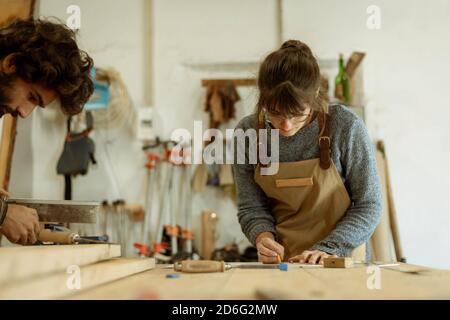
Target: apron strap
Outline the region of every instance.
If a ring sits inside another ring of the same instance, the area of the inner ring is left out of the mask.
[[[331,147],[329,129],[329,115],[324,112],[319,112],[318,116],[319,130],[319,136],[320,158],[320,167],[325,170],[331,167]]]

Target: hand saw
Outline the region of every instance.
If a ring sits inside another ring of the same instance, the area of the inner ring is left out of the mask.
[[[12,204],[24,206],[35,209],[39,217],[39,222],[74,223],[97,223],[97,216],[101,204],[98,202],[83,202],[67,200],[56,201],[52,200],[23,199],[17,198],[10,198],[5,201],[9,204]]]

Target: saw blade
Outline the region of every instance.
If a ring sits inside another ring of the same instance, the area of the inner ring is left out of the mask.
[[[97,216],[101,204],[98,202],[85,202],[66,200],[57,201],[51,200],[21,199],[19,198],[11,198],[6,200],[8,204],[15,204],[24,206],[35,209],[39,217],[39,221],[43,222],[66,223],[97,223]]]

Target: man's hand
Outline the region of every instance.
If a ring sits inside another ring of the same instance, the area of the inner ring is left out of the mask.
[[[37,241],[37,237],[40,231],[40,227],[38,219],[38,215],[35,209],[28,208],[24,206],[10,204],[4,221],[1,229],[1,233],[7,237],[9,241],[16,244],[20,244],[24,245],[29,244],[33,244]]]
[[[258,253],[258,261],[265,263],[278,263],[278,254],[282,260],[284,256],[284,247],[280,244],[275,241],[272,233],[268,232],[264,232],[259,234],[256,240],[256,246]]]
[[[10,197],[10,195],[7,191],[2,188],[0,188],[0,196],[5,196]]]
[[[334,255],[331,255],[325,252],[318,250],[306,250],[301,254],[293,257],[289,259],[289,262],[293,263],[294,262],[304,263],[315,264],[323,264],[325,258],[329,258],[331,257],[335,258],[338,256]]]

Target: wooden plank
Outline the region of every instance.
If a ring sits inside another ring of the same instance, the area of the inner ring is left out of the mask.
[[[16,18],[26,19],[33,14],[34,5],[35,1],[33,0],[0,0],[0,26],[6,23],[10,22],[11,19]]]
[[[401,264],[399,268],[378,268],[358,267],[346,269],[321,269],[328,272],[323,272],[319,269],[309,269],[307,270],[312,276],[320,278],[322,282],[327,284],[327,292],[334,292],[333,299],[450,299],[450,272],[446,270],[439,270],[423,267],[419,267],[405,264]],[[377,272],[379,281],[378,286],[375,277]]]
[[[49,246],[0,247],[0,287],[7,283],[30,279],[51,274],[55,272],[65,272],[70,265],[84,266],[113,258],[120,257],[121,254],[120,245],[94,244],[96,245],[71,245]]]
[[[351,258],[345,257],[338,257],[336,258],[330,257],[324,259],[324,268],[348,268],[353,267],[353,261]]]
[[[2,134],[0,142],[0,187],[8,191],[10,173],[16,133],[17,122],[17,118],[12,117],[9,115],[5,115],[1,120],[1,130]],[[35,3],[35,0],[0,0],[0,27],[8,24],[15,18],[25,19],[33,15]],[[2,236],[0,233],[0,245],[1,247]]]
[[[403,254],[403,252],[401,243],[396,210],[394,202],[392,189],[391,184],[389,169],[388,159],[386,155],[384,143],[383,141],[380,141],[379,146],[380,150],[383,152],[385,161],[385,170],[387,190],[387,196],[389,212],[389,216],[392,234],[393,241],[395,249],[397,260],[402,262],[406,262],[406,258]]]
[[[15,118],[10,115],[5,115],[2,120],[2,134],[0,144],[0,187],[8,191],[9,183],[9,179],[11,168],[12,157],[13,153],[16,134],[17,118]],[[7,24],[15,18],[25,19],[29,17],[33,14],[35,0],[0,0],[0,27]]]
[[[279,299],[417,299],[450,298],[450,271],[433,269],[402,264],[399,268],[392,269],[380,268],[380,288],[369,289],[368,284],[372,275],[365,266],[339,269],[327,268],[302,268],[289,265],[289,270],[285,272],[272,269],[233,269],[225,272],[205,274],[195,274],[181,273],[179,279],[167,279],[166,275],[174,271],[157,267],[155,269],[77,294],[70,297],[72,299],[136,299],[148,297],[159,299],[187,299],[191,300],[206,299],[256,299],[266,296]]]
[[[4,189],[4,190],[8,190],[9,186],[9,181],[11,169],[13,151],[15,142],[17,122],[17,119],[8,114],[4,116],[3,122],[1,143],[0,148],[0,187]]]
[[[380,179],[382,191],[382,213],[379,224],[377,226],[371,238],[372,254],[372,259],[378,261],[397,261],[397,258],[395,254],[394,245],[392,238],[390,215],[387,197],[387,185],[385,167],[385,159],[382,151],[377,148],[375,153],[378,171]]]
[[[3,286],[0,295],[0,299],[59,299],[87,289],[91,288],[154,268],[156,261],[152,258],[124,259],[120,258],[102,262],[86,266],[80,268],[80,289],[74,289],[72,280],[75,273],[62,272],[49,276],[36,278],[32,280],[22,281]]]

